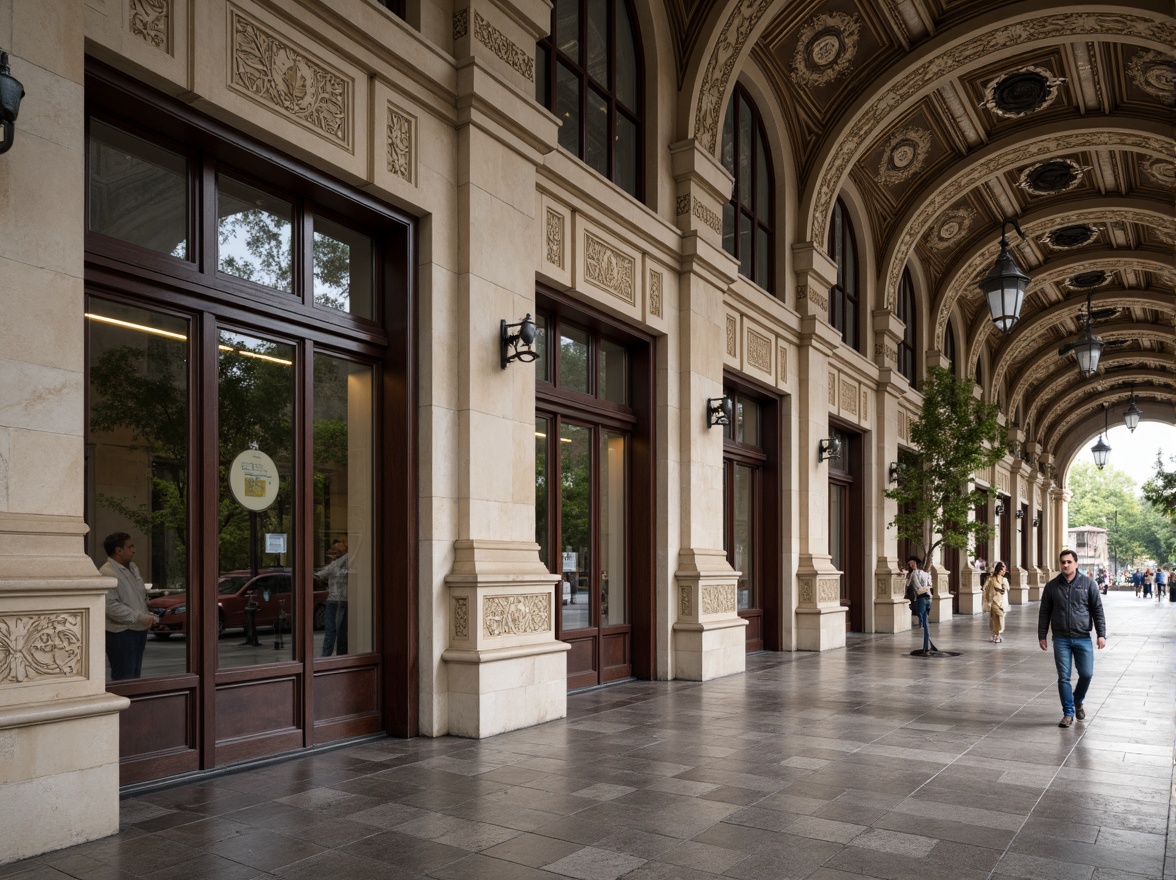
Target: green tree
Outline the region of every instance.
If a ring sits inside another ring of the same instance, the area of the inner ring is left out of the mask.
[[[1143,484],[1142,491],[1144,500],[1172,523],[1176,524],[1176,455],[1172,455],[1169,459],[1173,466],[1171,471],[1165,470],[1162,453],[1158,453],[1155,462],[1153,476]]]
[[[1129,474],[1111,467],[1100,470],[1090,462],[1081,461],[1074,464],[1067,475],[1066,485],[1072,496],[1068,506],[1068,527],[1094,526],[1107,529],[1111,557],[1121,565],[1137,565],[1153,559],[1161,561],[1171,559],[1176,551],[1176,528],[1173,520],[1168,519],[1161,506],[1140,503],[1140,489]],[[1146,483],[1142,495],[1147,500],[1148,492]]]
[[[964,550],[975,542],[988,540],[994,531],[991,526],[969,518],[969,513],[992,495],[992,489],[967,488],[977,470],[991,466],[1004,456],[1008,449],[1004,432],[998,421],[998,407],[978,400],[973,396],[973,382],[959,380],[948,370],[932,366],[922,389],[924,398],[920,416],[911,426],[911,440],[920,452],[917,461],[901,469],[897,486],[884,494],[899,504],[899,512],[889,525],[895,528],[899,540],[910,540],[924,560],[940,546]]]

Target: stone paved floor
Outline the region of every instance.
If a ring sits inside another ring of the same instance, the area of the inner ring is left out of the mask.
[[[1176,878],[1173,790],[1176,603],[1147,601],[1120,592],[1106,598],[1110,643],[1098,656],[1085,721],[1061,731],[1052,656],[1036,646],[1036,605],[1011,610],[1004,644],[989,644],[984,619],[962,618],[934,627],[933,639],[957,658],[913,658],[917,634],[853,636],[847,649],[820,654],[761,654],[749,657],[747,674],[707,683],[638,682],[571,696],[568,719],[478,742],[453,738],[376,741],[123,800],[120,834],[0,868],[4,880],[197,878],[433,878],[437,880],[612,880],[709,880],[713,878],[1031,878],[1035,880]]]

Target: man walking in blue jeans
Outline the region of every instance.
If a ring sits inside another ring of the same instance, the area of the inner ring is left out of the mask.
[[[1083,703],[1093,675],[1093,652],[1090,637],[1090,630],[1096,630],[1098,649],[1104,648],[1106,643],[1106,627],[1100,592],[1094,581],[1078,572],[1076,554],[1071,550],[1063,550],[1059,557],[1061,573],[1045,585],[1041,600],[1038,623],[1039,644],[1043,651],[1047,649],[1047,632],[1052,628],[1054,658],[1058,676],[1058,688],[1064,716],[1058,724],[1062,729],[1071,727],[1075,719],[1082,720],[1086,718]],[[1072,666],[1077,668],[1078,682],[1076,689],[1071,689]]]
[[[930,643],[928,617],[931,608],[932,590],[931,578],[929,573],[920,568],[921,560],[915,556],[910,556],[907,560],[908,569],[905,579],[906,586],[913,586],[916,596],[912,610],[918,617],[923,634],[923,644],[921,656],[930,656]]]

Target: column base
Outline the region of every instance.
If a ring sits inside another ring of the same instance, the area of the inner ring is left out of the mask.
[[[562,641],[544,645],[476,651],[446,650],[441,657],[448,664],[448,734],[457,736],[482,738],[567,717],[567,668],[566,653],[572,646]]]
[[[911,627],[911,616],[908,602],[903,596],[904,585],[902,573],[896,570],[896,560],[882,560],[875,573],[874,632],[893,633],[908,631]]]
[[[746,631],[747,621],[741,618],[702,623],[680,622],[673,625],[674,657],[674,677],[681,680],[696,681],[707,681],[712,679],[745,672],[746,666]]]
[[[683,548],[679,554],[679,564],[676,572],[678,617],[672,632],[673,675],[677,679],[703,681],[744,672],[746,668],[746,621],[737,614],[737,580],[739,573],[731,569],[724,550],[703,548]]]
[[[941,595],[935,595],[932,600],[929,618],[930,621],[938,623],[951,620],[953,616],[953,610],[952,595],[949,593]]]
[[[797,630],[797,650],[806,651],[823,651],[846,647],[846,608],[839,606],[835,607],[801,608],[796,610]]]
[[[971,569],[967,569],[961,573],[961,588],[958,605],[959,609],[957,613],[961,616],[973,616],[983,613],[982,582],[985,576]]]

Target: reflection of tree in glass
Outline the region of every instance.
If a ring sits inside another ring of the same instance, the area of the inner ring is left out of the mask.
[[[287,218],[259,209],[248,209],[219,218],[219,267],[221,271],[260,284],[284,291],[292,291],[292,266],[290,232],[290,222]]]
[[[188,413],[186,389],[187,347],[181,342],[149,336],[143,345],[125,345],[107,350],[90,366],[90,426],[92,433],[127,431],[133,441],[145,445],[151,460],[153,501],[132,506],[124,496],[98,493],[97,501],[130,521],[137,530],[159,542],[170,532],[176,542],[176,572],[156,572],[155,579],[168,583],[183,578],[186,565],[187,523],[187,468]]]
[[[564,430],[564,437],[573,441],[569,443],[561,443],[561,538],[564,550],[570,549],[580,555],[581,573],[586,573],[590,544],[591,462],[590,431],[585,428],[568,426]]]
[[[351,246],[328,236],[316,232],[314,236],[314,300],[316,304],[346,312],[349,308]]]

